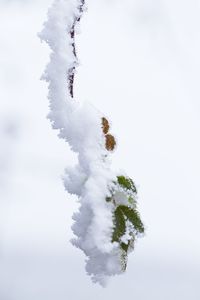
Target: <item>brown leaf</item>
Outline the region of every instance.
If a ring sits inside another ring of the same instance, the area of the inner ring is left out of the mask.
[[[113,136],[110,134],[106,134],[105,136],[106,140],[106,144],[105,145],[107,150],[110,151],[114,150],[115,146],[116,146],[116,142],[114,136]]]
[[[110,126],[108,121],[104,116],[102,119],[102,125],[103,133],[106,134],[108,133]]]

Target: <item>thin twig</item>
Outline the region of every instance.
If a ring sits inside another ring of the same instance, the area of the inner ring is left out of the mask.
[[[85,0],[81,0],[81,5],[80,3],[79,10],[80,14],[78,18],[75,18],[72,28],[71,27],[70,33],[72,41],[73,53],[76,58],[77,58],[76,48],[75,41],[75,28],[77,23],[80,22],[82,15],[84,10]],[[74,86],[75,68],[77,67],[73,66],[69,71],[68,76],[68,86],[70,94],[73,99],[74,96]]]

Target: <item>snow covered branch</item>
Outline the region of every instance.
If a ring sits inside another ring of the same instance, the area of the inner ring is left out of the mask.
[[[112,170],[110,156],[116,144],[115,139],[109,132],[110,128],[107,118],[89,103],[82,103],[75,99],[73,90],[75,70],[78,64],[75,43],[76,26],[84,12],[85,0],[55,0],[48,13],[48,18],[40,35],[41,39],[47,42],[52,50],[50,60],[42,78],[48,82],[49,90],[50,111],[48,117],[52,123],[52,127],[59,130],[59,137],[63,139],[70,144],[72,150],[78,154],[78,164],[72,168],[67,168],[64,177],[64,184],[67,191],[78,196],[80,203],[79,212],[73,215],[74,223],[72,228],[76,238],[71,242],[83,251],[87,257],[86,264],[86,271],[92,277],[93,281],[105,285],[107,277],[124,272],[126,268],[128,253],[133,250],[136,238],[145,232],[136,207],[137,201],[137,190],[132,180],[125,175]]]
[[[85,0],[81,0],[79,6],[79,15],[75,16],[74,21],[74,22],[70,31],[70,35],[72,40],[73,40],[72,45],[73,49],[73,53],[76,58],[77,58],[75,43],[75,29],[77,22],[80,22],[82,14],[84,10]],[[75,66],[73,66],[72,69],[69,70],[68,78],[69,84],[69,88],[71,97],[73,98],[73,91],[75,71]]]

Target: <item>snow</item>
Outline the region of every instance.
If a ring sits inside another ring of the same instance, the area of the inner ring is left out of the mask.
[[[114,204],[105,201],[106,197],[110,196],[113,184],[116,180],[117,174],[112,168],[110,154],[105,145],[105,136],[102,127],[102,119],[104,115],[89,103],[74,98],[67,86],[67,80],[70,73],[78,66],[78,61],[73,48],[73,39],[70,33],[74,25],[75,21],[79,18],[81,13],[78,8],[82,5],[82,0],[55,0],[48,12],[48,18],[39,37],[48,44],[51,49],[50,61],[42,77],[48,84],[49,92],[48,96],[50,103],[50,111],[48,117],[52,123],[52,127],[59,130],[59,137],[65,140],[70,146],[72,150],[77,153],[78,159],[78,164],[73,167],[67,167],[63,179],[64,185],[67,191],[78,196],[80,203],[80,208],[78,213],[74,214],[73,218],[75,222],[72,228],[76,238],[71,242],[77,247],[81,249],[87,256],[86,265],[86,271],[91,276],[93,281],[104,285],[108,276],[122,273],[121,251],[118,243],[112,241]],[[123,198],[117,200],[119,204],[127,200],[126,196],[123,192],[118,194],[118,198]]]
[[[106,196],[109,195],[109,184],[114,180],[115,176],[114,172],[110,169],[110,162],[108,152],[105,148],[105,140],[101,124],[102,114],[88,103],[81,103],[76,99],[72,98],[66,84],[67,76],[72,68],[76,66],[78,62],[74,54],[72,45],[73,41],[70,35],[70,31],[74,23],[74,19],[80,14],[78,8],[82,1],[72,0],[70,1],[56,0],[48,12],[48,21],[44,24],[44,28],[39,37],[48,43],[52,51],[50,61],[42,78],[49,83],[49,91],[50,109],[49,118],[54,129],[59,129],[59,137],[68,142],[72,150],[78,154],[78,164],[73,168],[67,168],[63,178],[64,184],[68,192],[75,194],[80,198],[80,212],[74,215],[75,223],[73,227],[74,234],[78,237],[72,243],[84,251],[88,258],[86,268],[88,274],[92,275],[94,281],[104,284],[106,275],[115,274],[120,272],[119,262],[117,258],[118,254],[116,247],[111,241],[113,220],[112,220],[113,206],[105,201]]]

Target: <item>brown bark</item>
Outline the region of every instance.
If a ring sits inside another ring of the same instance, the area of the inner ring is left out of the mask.
[[[105,136],[105,148],[109,151],[111,151],[115,149],[116,143],[114,136],[108,133],[110,128],[110,126],[108,121],[104,116],[102,119],[102,130]],[[80,16],[75,19],[72,27],[70,31],[70,34],[72,41],[73,55],[74,53],[75,58],[77,58],[76,48],[75,41],[75,28],[77,23],[80,22],[81,18],[82,15],[84,10],[85,0],[81,0],[81,3],[79,8]],[[69,70],[68,77],[68,86],[71,97],[74,98],[74,86],[75,70],[75,66]]]
[[[81,17],[83,13],[85,2],[85,0],[81,0],[81,3],[79,8],[80,16],[74,20],[74,22],[72,27],[70,31],[70,33],[72,41],[73,53],[76,58],[77,58],[76,48],[75,43],[75,27],[78,21],[79,23],[81,19]],[[74,95],[74,83],[75,71],[75,67],[74,67],[70,69],[68,75],[68,86],[70,94],[73,99]]]

